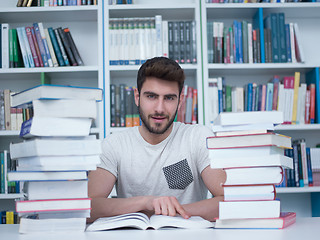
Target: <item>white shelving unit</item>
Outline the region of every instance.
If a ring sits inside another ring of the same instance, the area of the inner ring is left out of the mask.
[[[178,20],[196,20],[197,54],[198,64],[181,64],[181,67],[185,70],[186,76],[186,84],[198,89],[198,122],[203,123],[203,106],[202,81],[201,58],[200,7],[199,1],[195,0],[174,0],[176,1],[165,0],[158,2],[153,2],[145,0],[137,0],[131,5],[107,5],[107,3],[103,4],[104,12],[104,58],[105,62],[104,69],[104,80],[106,96],[110,91],[110,84],[125,84],[129,86],[136,86],[136,76],[140,65],[128,66],[110,66],[108,53],[109,51],[109,46],[108,41],[109,31],[108,27],[110,18],[121,18],[144,17],[153,17],[156,15],[161,15],[163,20],[173,21]],[[118,131],[118,128],[110,128],[110,99],[106,97],[105,105],[106,119],[105,123],[106,135],[114,131]]]
[[[52,84],[67,85],[103,88],[103,45],[102,34],[103,28],[101,3],[95,6],[76,6],[54,7],[16,7],[16,1],[0,0],[0,23],[8,23],[10,28],[30,26],[35,22],[42,22],[45,28],[52,27],[67,27],[69,28],[75,43],[84,62],[84,66],[47,68],[22,68],[0,69],[0,83],[1,89],[8,89],[17,92],[40,84],[40,73],[43,72],[50,77]],[[0,151],[8,150],[10,142],[19,142],[19,131],[0,131]],[[91,133],[102,139],[104,131],[104,124],[103,103],[98,103],[98,116],[95,122],[95,126],[91,131]],[[22,197],[22,194],[0,194],[0,210],[14,210],[14,199]]]
[[[279,75],[281,79],[285,75],[293,75],[295,71],[301,72],[301,82],[306,82],[305,74],[315,68],[320,66],[320,61],[319,57],[320,51],[320,46],[317,42],[320,36],[320,32],[318,27],[320,23],[320,3],[251,3],[243,4],[239,3],[233,4],[220,4],[206,3],[202,1],[201,12],[202,10],[202,28],[203,52],[204,100],[208,94],[207,90],[208,82],[208,78],[217,77],[224,77],[227,84],[234,86],[243,86],[250,82],[255,82],[258,84],[266,83],[274,75]],[[264,17],[273,12],[285,12],[285,23],[297,22],[301,33],[303,48],[305,55],[306,63],[278,63],[238,64],[208,64],[208,58],[206,50],[208,48],[207,41],[207,21],[222,21],[228,27],[232,25],[233,20],[245,20],[252,23],[253,17],[259,8],[263,8]],[[303,188],[278,188],[277,192],[282,204],[282,211],[296,211],[298,216],[311,216],[315,199],[314,195],[319,195],[320,187],[305,187]],[[275,128],[277,132],[290,136],[294,139],[305,137],[308,147],[314,147],[319,142],[320,124],[310,124],[308,125],[280,125]],[[204,111],[208,114],[209,105],[204,103]],[[210,120],[205,117],[205,124],[209,125]],[[320,202],[319,196],[316,202]]]

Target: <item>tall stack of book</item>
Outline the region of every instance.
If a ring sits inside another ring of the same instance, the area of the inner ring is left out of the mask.
[[[281,213],[280,208],[280,201],[275,199],[276,195],[275,185],[280,183],[283,180],[284,168],[293,168],[293,162],[291,158],[284,156],[284,149],[291,148],[291,138],[283,135],[279,135],[273,132],[273,125],[283,123],[283,115],[281,112],[273,111],[271,112],[252,112],[230,113],[221,113],[215,121],[213,127],[215,136],[207,138],[207,146],[210,155],[212,168],[221,168],[225,170],[226,176],[226,180],[224,184],[224,201],[219,202],[219,217],[216,222],[216,228],[282,228],[295,222],[295,213]]]
[[[25,198],[16,202],[16,210],[21,217],[19,232],[24,233],[47,231],[84,231],[86,224],[86,218],[90,216],[90,200],[87,189],[87,171],[96,169],[96,165],[100,162],[99,155],[101,151],[100,141],[96,139],[96,135],[89,135],[92,121],[97,115],[96,101],[102,101],[102,90],[97,88],[88,88],[53,85],[40,85],[16,94],[12,96],[12,107],[18,107],[29,108],[32,117],[23,123],[21,128],[20,137],[24,138],[23,142],[10,144],[10,151],[11,159],[18,161],[17,171],[8,173],[8,180],[24,182],[23,190]]]

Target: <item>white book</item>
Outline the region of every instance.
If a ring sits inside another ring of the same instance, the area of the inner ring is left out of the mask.
[[[84,210],[78,211],[80,210],[73,210],[75,211],[71,211],[47,212],[37,212],[38,219],[58,219],[75,218],[90,218],[90,210]],[[24,214],[19,214],[19,216],[22,216],[26,214]]]
[[[90,134],[90,130],[92,122],[92,119],[88,118],[69,118],[47,117],[32,117],[31,119],[24,121],[21,127],[20,133],[20,137],[27,138],[31,138],[36,136],[49,137],[70,137],[87,136]]]
[[[216,136],[218,135],[222,136],[231,135],[242,135],[246,132],[251,131],[264,131],[262,132],[273,131],[274,129],[274,124],[272,123],[256,123],[252,124],[232,125],[224,125],[226,126],[220,125],[212,125],[211,128],[213,132],[214,132]],[[243,134],[241,133],[242,131],[243,133]]]
[[[284,115],[285,109],[285,96],[284,85],[281,83],[279,83],[278,98],[277,111],[282,112]],[[285,119],[284,116],[283,114],[283,119]]]
[[[53,67],[53,63],[52,58],[50,54],[50,52],[47,41],[42,22],[38,22],[39,29],[42,40],[44,47],[48,62],[49,66],[49,67]]]
[[[248,23],[247,27],[248,29],[248,57],[249,63],[253,63],[253,52],[252,37],[252,23]]]
[[[28,59],[29,64],[32,69],[33,67],[34,69],[35,65],[32,54],[30,46],[26,32],[25,28],[23,26],[21,29],[22,37],[23,35],[24,45],[26,49],[26,52]]]
[[[164,20],[162,22],[162,47],[163,51],[161,55],[161,56],[168,57],[169,55],[169,51],[168,34],[168,21]]]
[[[289,23],[290,39],[291,53],[292,59],[292,63],[296,63],[297,62],[296,53],[295,43],[294,30],[294,25],[293,23]]]
[[[216,78],[209,78],[208,81],[208,97],[209,119],[210,123],[214,123],[213,122],[218,116],[219,112],[218,93],[218,79]]]
[[[305,57],[303,47],[302,45],[303,43],[302,37],[297,23],[295,23],[293,24],[294,28],[295,43],[296,51],[296,57],[298,62],[300,62],[304,63],[305,61]]]
[[[305,83],[301,83],[300,88],[299,86],[298,101],[297,118],[297,124],[305,124],[305,111],[306,99],[306,95],[307,85]]]
[[[58,219],[60,218],[44,219],[38,219],[26,218],[24,217],[20,219],[19,229],[19,233],[24,233],[22,234],[31,233],[46,233],[67,232],[84,232],[86,227],[86,218],[66,218]]]
[[[40,171],[11,171],[13,172],[8,172],[8,181],[22,181],[20,182],[29,181],[38,181],[57,180],[55,181],[62,180],[86,180],[87,178],[87,172],[85,171],[52,171],[48,172]]]
[[[154,229],[167,228],[173,228],[195,229],[199,229],[212,228],[214,225],[214,223],[208,221],[198,216],[193,216],[188,219],[185,219],[180,216],[174,216],[176,217],[161,215],[153,215],[149,218],[146,214],[139,212],[135,213],[130,213],[116,216],[112,217],[106,217],[100,218],[95,221],[87,227],[86,231],[99,231],[118,228],[123,227],[128,227],[135,228],[143,230],[150,228]]]
[[[140,34],[139,23],[140,19],[139,18],[135,18],[133,19],[134,23],[134,32],[135,38],[134,36],[135,42],[135,56],[136,64],[140,64],[140,53],[143,49],[140,51],[141,46],[140,42],[143,41],[139,39],[141,38]]]
[[[266,184],[278,184],[282,182],[283,178],[283,171],[282,167],[276,166],[272,166],[268,167],[251,167],[229,168],[225,169],[226,176],[226,180],[224,184],[224,185],[228,186],[235,185],[243,185]]]
[[[156,15],[155,17],[155,21],[156,39],[156,55],[154,56],[163,56],[163,32],[164,30],[162,29],[163,27],[162,19],[162,15]]]
[[[250,111],[246,112],[239,112],[235,113],[229,112],[224,112],[220,113],[214,122],[215,125],[221,125],[223,126],[234,125],[251,124],[266,123],[281,124],[283,121],[283,116],[281,112],[275,111]]]
[[[137,20],[138,22],[139,42],[140,47],[139,48],[140,53],[139,56],[139,60],[143,62],[146,60],[146,54],[147,52],[146,47],[147,49],[146,36],[145,38],[146,32],[145,26],[144,24],[145,18],[140,18]]]
[[[92,136],[83,138],[79,137],[75,139],[73,138],[39,138],[26,141],[19,143],[10,143],[10,149],[11,159],[15,159],[24,157],[43,156],[54,156],[73,155],[77,156],[86,155],[96,155],[101,153],[101,141],[95,139],[94,140]]]
[[[0,167],[3,167],[3,171],[1,171],[4,176],[4,184],[3,182],[4,186],[4,193],[7,194],[8,192],[8,182],[7,178],[8,168],[8,152],[9,151],[5,150],[3,152],[4,160],[3,158],[4,162],[3,161],[4,165]]]
[[[88,180],[83,180],[81,181],[29,181],[25,183],[23,191],[27,196],[28,200],[52,199],[80,198],[88,198]]]
[[[2,69],[9,68],[9,24],[7,23],[1,23],[1,40],[2,62]]]
[[[237,186],[225,186],[224,189],[224,201],[248,201],[269,200],[275,200],[276,194],[276,190],[274,185],[270,184],[271,185],[259,185]]]
[[[16,204],[16,211],[19,212],[28,212],[49,211],[57,211],[78,210],[84,210],[89,209],[91,208],[90,203],[90,198],[70,198],[68,199],[56,199],[34,200],[29,200],[17,201]]]
[[[124,28],[124,20],[122,17],[118,22],[118,43],[117,43],[119,47],[119,55],[120,65],[123,65],[125,60],[125,44],[126,38]]]
[[[110,19],[109,22],[109,59],[110,63],[108,63],[112,66],[116,59],[115,53],[116,51],[115,32],[115,26],[114,19]]]
[[[97,115],[97,104],[95,100],[84,100],[66,99],[48,100],[42,99],[38,99],[32,101],[31,105],[33,110],[33,117],[45,117],[68,118],[88,118],[95,119]]]
[[[284,154],[284,152],[283,148],[281,148],[274,146],[263,146],[259,147],[255,147],[239,148],[219,149],[210,149],[209,152],[210,156],[214,158],[212,159],[218,158],[216,159],[223,158],[238,158],[236,157],[243,158],[249,156],[257,156],[255,155],[263,156],[267,156],[275,154]]]
[[[293,167],[293,162],[292,158],[280,154],[267,155],[263,156],[257,155],[249,155],[246,157],[224,157],[216,158],[212,152],[214,150],[209,150],[209,153],[210,163],[211,168],[224,168],[249,167],[272,166],[281,166],[285,168],[292,169]]]
[[[52,85],[38,85],[38,86],[22,91],[13,95],[12,96],[11,107],[15,107],[32,102],[33,100],[40,99],[83,99],[101,101],[102,99],[102,89],[97,88],[81,87],[72,86]]]
[[[151,24],[151,56],[153,57],[158,56],[157,53],[157,35],[155,23],[155,19],[152,19]],[[162,41],[161,43],[161,48],[162,46]]]
[[[135,35],[134,24],[133,19],[129,19],[128,24],[128,33],[129,51],[129,65],[135,65],[135,40],[136,42]]]
[[[122,63],[125,65],[129,65],[129,35],[128,22],[128,18],[124,18],[123,20],[122,35],[122,48],[123,56],[122,58],[124,62]]]
[[[25,68],[30,68],[29,62],[26,49],[25,43],[23,35],[24,28],[22,27],[18,27],[17,29],[17,33],[20,46],[20,48],[21,52],[24,65]]]
[[[246,201],[224,202],[219,202],[219,219],[233,219],[256,218],[278,218],[280,215],[280,201],[273,200],[275,201]]]
[[[59,66],[54,50],[50,36],[47,28],[45,28],[44,31],[48,46],[50,54],[52,59],[53,65],[53,67],[57,67]]]
[[[236,90],[237,92],[236,97],[237,97],[235,101],[237,101],[237,107],[236,112],[244,112],[244,88],[242,87],[237,87]]]
[[[88,171],[96,170],[97,166],[96,164],[86,164],[68,165],[61,165],[55,164],[57,165],[52,165],[38,166],[40,165],[34,166],[17,166],[17,171],[85,171],[83,170]]]
[[[89,165],[95,165],[100,163],[100,159],[99,155],[88,155],[86,156],[43,156],[27,157],[19,158],[18,161],[18,167],[28,167],[41,166],[45,167],[68,166]]]

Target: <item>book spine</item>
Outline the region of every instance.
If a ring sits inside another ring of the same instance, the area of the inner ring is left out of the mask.
[[[53,29],[50,27],[49,26],[48,30],[51,40],[53,46],[57,59],[59,66],[65,66],[65,63],[62,56],[58,42],[55,34]]]
[[[23,35],[24,43],[25,43],[26,51],[28,59],[29,64],[31,68],[34,68],[35,67],[35,63],[34,62],[33,57],[30,46],[26,32],[26,30],[23,26],[21,29],[21,31]]]
[[[41,36],[39,27],[38,23],[33,23],[33,27],[34,27],[35,34],[39,48],[40,52],[44,67],[49,67],[48,59],[47,56],[43,41]]]
[[[311,156],[310,149],[308,146],[306,149],[307,162],[308,176],[308,186],[313,186],[313,178],[312,167]]]
[[[83,66],[84,64],[81,58],[78,50],[76,46],[70,31],[69,28],[65,28],[64,31],[65,32],[67,37],[69,41],[71,50],[78,65],[79,66]]]
[[[162,21],[162,17],[161,15],[157,15],[155,16],[155,20],[156,38],[156,56],[163,56],[163,42],[162,40],[163,32],[162,25],[163,27]]]
[[[110,121],[111,127],[115,127],[116,125],[116,111],[115,107],[116,97],[115,95],[116,87],[114,84],[110,84]]]
[[[4,102],[4,112],[5,128],[7,130],[11,130],[11,115],[10,117],[11,111],[11,102],[10,98],[11,98],[10,94],[10,90],[9,89],[5,89],[3,90]]]
[[[179,52],[180,58],[179,56],[179,61],[182,65],[183,64],[186,62],[186,58],[185,54],[186,56],[185,45],[185,22],[181,21],[179,23],[179,41],[180,41],[179,45],[180,47]]]
[[[172,59],[178,63],[179,63],[180,57],[180,38],[179,23],[177,22],[173,22],[173,53],[174,59]]]
[[[173,38],[173,22],[169,21],[168,24],[168,56],[170,59],[174,59],[174,55]]]
[[[169,41],[168,36],[168,21],[163,20],[162,23],[162,45],[163,51],[162,56],[167,57],[168,59],[169,55],[169,44],[168,39]]]
[[[13,29],[9,29],[9,68],[14,68],[13,53]]]
[[[13,33],[12,31],[13,41],[13,56],[14,68],[20,67],[19,61],[19,57],[20,51],[18,44],[17,31],[16,29],[12,29]]]
[[[23,37],[22,29],[23,29],[22,27],[18,27],[17,29],[17,33],[19,41],[22,57],[23,59],[24,67],[28,68],[30,67],[29,64],[27,55],[26,51],[25,44]]]
[[[65,50],[67,54],[68,59],[69,59],[71,67],[72,66],[77,66],[77,63],[72,52],[69,41],[68,40],[65,33],[61,27],[59,27],[58,30],[59,35],[63,44]]]
[[[126,87],[125,89],[126,93],[126,103],[125,101],[126,107],[125,124],[126,127],[133,127],[133,106],[134,98],[132,89],[130,87]]]
[[[31,29],[31,27],[25,27],[26,32],[30,47],[33,59],[35,66],[36,67],[40,67],[40,64],[36,50],[36,49],[33,39]]]
[[[283,12],[279,12],[281,13],[278,13],[278,17],[279,23],[278,27],[279,31],[279,52],[280,62],[288,62],[287,53],[286,35],[285,17],[285,15]]]
[[[45,35],[47,42],[48,46],[51,58],[52,58],[53,67],[58,67],[59,65],[54,51],[51,39],[47,28],[45,29],[44,30]]]
[[[191,25],[190,29],[191,35],[191,52],[192,53],[191,56],[192,56],[191,61],[193,63],[197,63],[198,59],[197,61],[197,49],[196,32],[196,23],[195,21],[191,21]]]
[[[198,95],[197,90],[195,87],[193,90],[193,94],[192,99],[193,97],[192,106],[192,124],[197,124],[197,114],[198,116],[197,112],[198,114],[197,103],[197,97]]]
[[[120,84],[120,90],[119,88],[120,93],[119,91],[120,96],[119,101],[120,99],[120,127],[125,127],[126,123],[125,121],[126,119],[126,93],[125,86],[126,88],[125,84]]]
[[[33,26],[32,25],[31,30],[32,37],[34,44],[37,56],[39,61],[40,67],[44,67],[44,65],[40,51],[36,36],[35,31]]]
[[[58,28],[53,30],[55,31],[54,32],[59,46],[61,53],[62,56],[64,61],[65,66],[70,66],[69,60],[63,45],[59,32]]]

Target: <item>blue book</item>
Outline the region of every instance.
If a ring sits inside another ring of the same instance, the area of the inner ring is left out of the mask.
[[[49,35],[54,49],[55,55],[56,53],[57,60],[59,64],[59,66],[65,66],[65,63],[63,59],[62,54],[60,50],[60,49],[56,36],[52,27],[49,27],[48,29]]]
[[[264,27],[263,20],[263,8],[259,8],[253,18],[253,29],[259,29],[260,33],[260,47],[261,63],[265,63],[265,52],[264,35],[264,30],[263,32]]]
[[[279,44],[280,62],[287,62],[287,49],[286,38],[285,21],[285,16],[283,12],[281,12],[277,14],[278,18],[278,22],[279,38],[278,36],[279,42],[278,40]]]
[[[315,105],[316,109],[315,110],[315,123],[320,123],[320,98],[319,73],[319,67],[317,67],[310,71],[311,72],[306,73],[306,82],[308,85],[314,82],[315,86],[316,103]]]
[[[252,103],[253,91],[252,93],[253,89],[253,85],[252,83],[248,83],[247,88],[247,98],[246,111],[252,111]]]
[[[239,50],[239,62],[241,63],[245,62],[243,60],[243,49],[242,45],[243,47],[242,30],[242,24],[239,20],[238,25],[238,32],[239,46],[238,44]]]
[[[218,89],[218,99],[219,113],[222,112],[223,112],[223,93],[222,88],[223,90],[222,81],[223,81],[221,77],[218,77],[218,83],[217,81]]]
[[[239,57],[239,45],[238,30],[238,21],[234,20],[233,25],[234,38],[235,52],[235,63],[239,63],[240,62]]]
[[[310,149],[308,146],[306,149],[307,164],[308,176],[308,184],[309,186],[313,186],[313,180],[312,169],[311,156]]]
[[[287,58],[287,62],[292,62],[291,46],[290,35],[290,26],[289,24],[285,24],[285,28],[286,40]]]
[[[272,111],[273,95],[273,91],[274,87],[273,83],[267,83],[267,87],[266,102],[266,111]]]
[[[33,23],[33,27],[34,27],[35,34],[39,48],[42,60],[43,60],[44,67],[49,67],[48,59],[46,53],[45,49],[40,32],[40,30],[38,24],[39,23]]]

